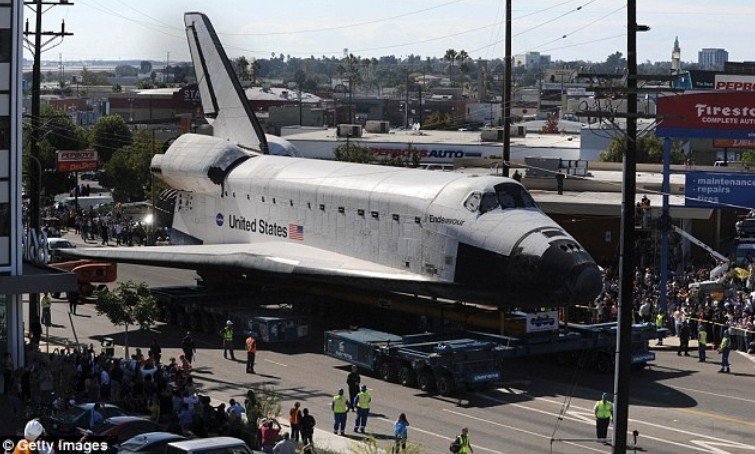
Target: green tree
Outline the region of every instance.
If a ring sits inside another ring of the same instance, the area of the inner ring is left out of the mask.
[[[135,134],[133,143],[117,150],[105,165],[100,178],[100,184],[112,191],[114,202],[130,202],[144,200],[150,188],[151,180],[149,168],[151,160],[157,151],[152,143],[150,131],[140,130]]]
[[[115,72],[116,76],[121,77],[132,76],[136,76],[138,73],[138,68],[134,67],[130,65],[119,65],[115,67]]]
[[[37,156],[42,168],[41,195],[45,197],[51,197],[62,192],[66,192],[72,187],[73,183],[69,181],[69,174],[56,172],[57,150],[79,150],[87,148],[88,142],[86,131],[82,127],[75,125],[65,113],[47,106],[43,106],[40,113],[40,129],[39,152]],[[30,159],[30,148],[32,141],[30,126],[27,121],[24,125],[24,142],[26,160],[24,166],[28,185],[28,176],[32,174],[36,176],[39,171],[37,164]]]
[[[744,164],[748,166],[752,166],[755,165],[755,150],[746,150],[742,155],[742,160]]]
[[[149,61],[140,61],[139,73],[143,74],[150,73],[152,70],[152,63]]]
[[[105,315],[113,325],[124,327],[124,336],[125,356],[129,357],[128,331],[130,327],[135,326],[148,330],[155,324],[159,314],[156,298],[150,294],[149,288],[145,282],[138,283],[130,280],[125,282],[119,282],[113,291],[106,289],[95,292],[97,299],[95,306],[98,315]]]
[[[103,72],[92,72],[83,67],[82,71],[81,82],[82,85],[108,85],[109,83],[107,73]]]
[[[443,59],[449,62],[449,83],[452,83],[452,76],[454,63],[457,57],[458,53],[453,49],[448,49],[445,53]]]
[[[335,148],[334,152],[335,156],[335,160],[340,161],[359,163],[370,163],[374,161],[374,156],[372,152],[369,148],[351,143],[345,143]]]
[[[637,139],[637,150],[636,161],[639,163],[662,163],[663,159],[663,141],[655,135],[648,134],[642,136]],[[609,145],[608,149],[600,155],[600,160],[606,162],[622,162],[625,153],[627,148],[627,141],[626,136],[622,135],[613,139]],[[670,160],[671,164],[680,164],[684,163],[685,157],[678,142],[673,142],[672,147]]]
[[[242,81],[251,79],[250,65],[249,62],[245,56],[240,56],[233,61],[233,66],[238,79]]]
[[[104,163],[108,162],[113,154],[119,149],[132,143],[133,139],[131,131],[121,117],[116,115],[109,115],[101,118],[92,128],[90,132],[90,139],[92,147],[98,151],[100,160]]]

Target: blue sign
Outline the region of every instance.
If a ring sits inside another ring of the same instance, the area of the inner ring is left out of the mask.
[[[216,223],[218,226],[222,226],[224,222],[224,218],[222,214],[220,213],[219,212],[216,216]]]
[[[686,174],[685,188],[686,206],[691,207],[718,208],[724,208],[728,205],[735,207],[755,208],[755,174],[748,173],[690,172]]]

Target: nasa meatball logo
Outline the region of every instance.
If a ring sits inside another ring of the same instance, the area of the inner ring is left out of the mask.
[[[222,214],[220,213],[219,212],[216,216],[216,223],[219,227],[223,225],[224,221],[224,218]]]

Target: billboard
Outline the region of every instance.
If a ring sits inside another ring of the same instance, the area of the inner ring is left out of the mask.
[[[747,92],[718,91],[713,92],[666,96],[658,99],[658,111],[663,120],[656,129],[656,134],[661,137],[716,138],[724,138],[746,140],[755,140],[755,92]]]
[[[721,204],[742,207],[755,208],[755,174],[747,173],[690,172],[689,172],[685,176],[685,194],[686,200],[685,205],[690,207],[721,208]]]
[[[96,150],[77,150],[73,151],[65,150],[59,150],[57,153],[57,170],[60,172],[73,172],[97,170],[98,168],[98,158]]]
[[[715,77],[715,89],[718,90],[741,91],[755,91],[755,76],[749,75],[741,75],[717,74]]]

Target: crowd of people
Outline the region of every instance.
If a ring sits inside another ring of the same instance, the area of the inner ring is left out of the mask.
[[[42,228],[43,232],[49,237],[60,236],[62,229],[72,229],[86,242],[99,242],[103,245],[112,246],[137,246],[161,244],[170,244],[170,228],[165,228],[153,230],[151,226],[137,220],[132,216],[124,214],[120,203],[115,203],[111,210],[104,214],[99,212],[92,207],[76,211],[72,208],[62,205],[57,208],[49,207],[44,214],[45,221]],[[50,222],[51,218],[58,222]]]
[[[234,399],[214,405],[210,397],[203,394],[193,379],[193,367],[184,354],[163,363],[160,345],[155,340],[146,354],[139,348],[128,358],[113,357],[104,351],[97,353],[91,343],[88,348],[70,348],[56,349],[50,354],[42,354],[34,348],[30,350],[24,367],[16,367],[7,352],[3,359],[4,393],[8,396],[14,414],[27,418],[42,416],[66,411],[77,403],[90,402],[98,403],[82,429],[91,429],[103,419],[99,411],[101,403],[112,403],[130,413],[149,415],[150,419],[163,425],[166,431],[193,437],[206,437],[214,435],[225,435],[243,439],[251,446],[270,453],[293,454],[297,442],[302,441],[306,452],[314,453],[313,438],[315,421],[308,408],[301,408],[298,402],[290,413],[291,433],[282,433],[280,424],[259,405],[256,391],[248,389],[243,404]]]
[[[654,268],[635,268],[633,287],[633,306],[634,322],[652,322],[658,327],[668,328],[673,335],[688,339],[697,339],[701,330],[706,332],[706,341],[718,346],[727,332],[731,339],[731,349],[755,353],[755,274],[755,264],[748,264],[747,268],[739,267],[724,268],[711,281],[711,269],[704,267],[690,267],[669,277],[666,288],[666,310],[660,311],[660,277]],[[619,283],[618,273],[609,266],[605,272],[604,290],[591,306],[593,323],[615,321],[618,315]]]

